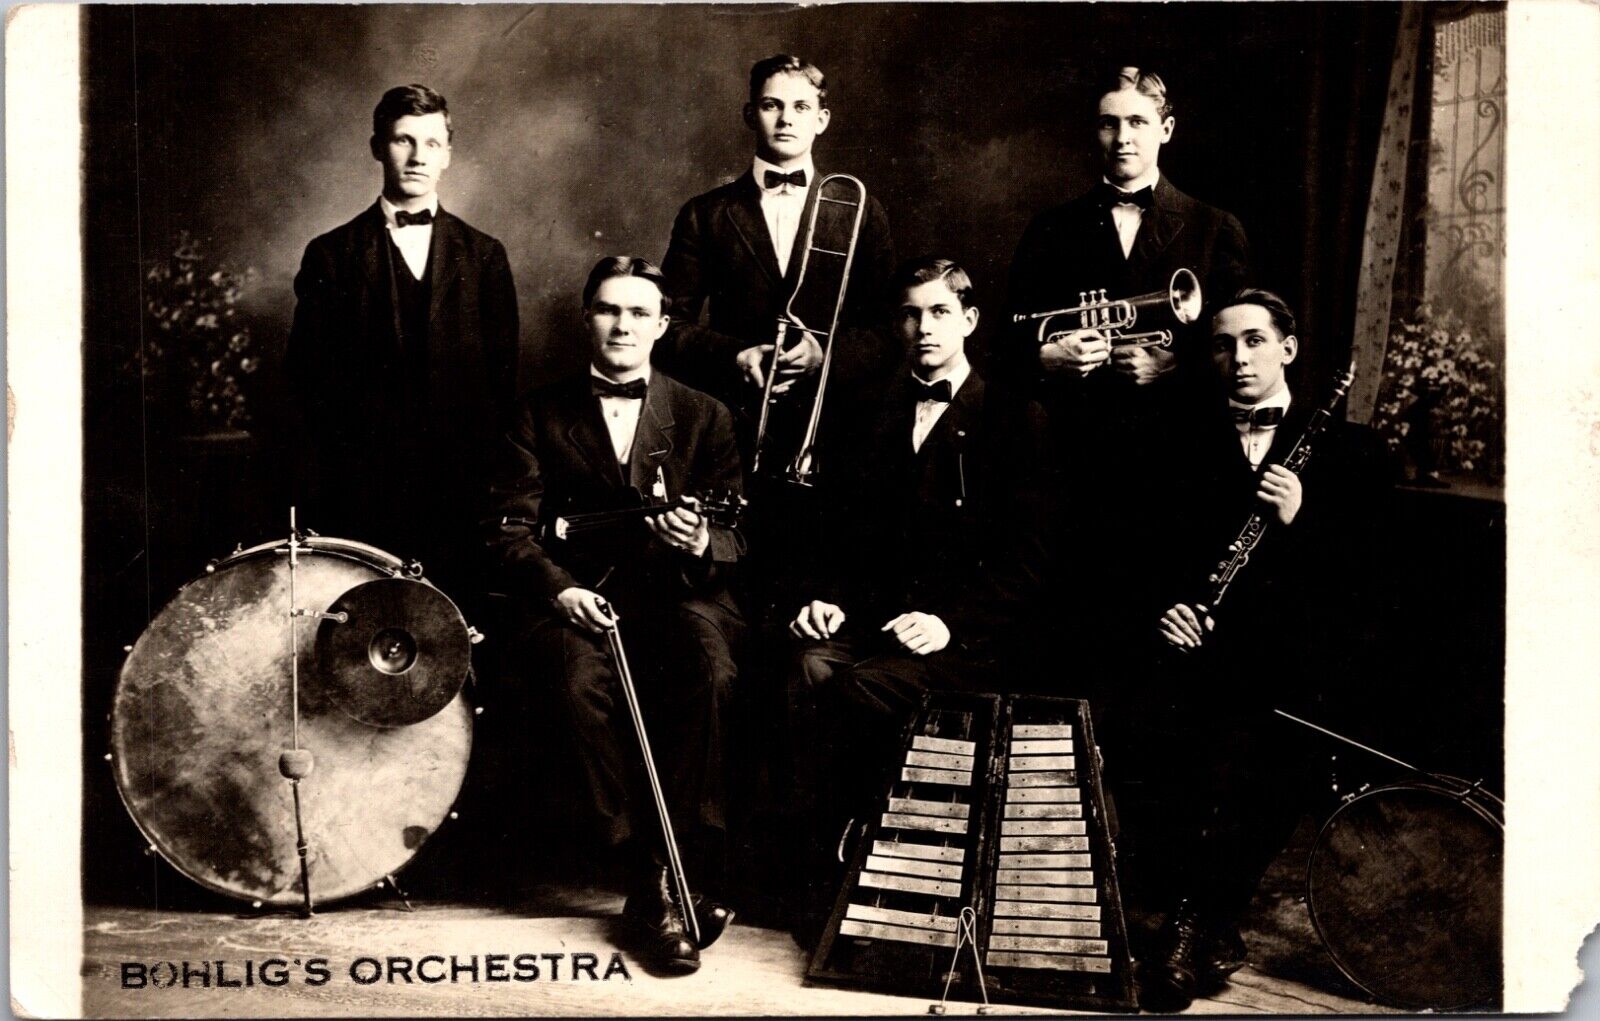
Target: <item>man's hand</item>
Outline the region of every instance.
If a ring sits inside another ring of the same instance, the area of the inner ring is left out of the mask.
[[[1054,335],[1047,343],[1041,345],[1039,357],[1041,367],[1049,374],[1068,374],[1082,378],[1107,361],[1111,353],[1110,345],[1104,335],[1096,330],[1089,329]]]
[[[885,623],[880,630],[890,632],[903,648],[916,655],[926,655],[940,651],[947,647],[951,636],[948,628],[939,617],[921,612],[902,613]]]
[[[823,351],[820,343],[811,332],[801,331],[799,340],[780,355],[778,365],[778,383],[790,382],[802,376],[815,374],[820,368],[823,358]]]
[[[789,627],[791,634],[816,640],[827,640],[837,633],[845,620],[845,613],[838,605],[818,600],[814,600],[801,609]]]
[[[789,390],[800,377],[818,372],[823,355],[820,343],[811,333],[802,331],[798,340],[779,356],[772,393],[780,394]],[[744,378],[757,387],[765,387],[766,371],[771,362],[774,344],[763,344],[744,349],[735,357],[736,364]]]
[[[1161,619],[1159,627],[1162,637],[1171,645],[1185,651],[1202,646],[1204,634],[1214,630],[1214,620],[1209,616],[1207,607],[1198,603],[1195,607],[1179,603],[1168,609]]]
[[[1277,522],[1285,526],[1292,524],[1303,502],[1303,491],[1301,481],[1297,475],[1280,465],[1273,464],[1263,470],[1256,496],[1273,508]]]
[[[610,612],[609,605],[598,593],[575,586],[563,590],[556,596],[555,603],[570,622],[593,632],[599,633],[610,629],[618,618]]]
[[[646,518],[646,524],[657,537],[670,546],[698,557],[704,554],[709,545],[709,529],[707,520],[698,511],[698,503],[691,498],[689,507],[676,507],[659,516]]]
[[[1141,347],[1132,344],[1113,348],[1111,358],[1113,370],[1119,374],[1131,378],[1136,385],[1146,385],[1172,372],[1176,366],[1176,353],[1171,349],[1157,346]]]

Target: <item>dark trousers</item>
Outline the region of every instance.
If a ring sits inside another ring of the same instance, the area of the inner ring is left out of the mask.
[[[1116,800],[1119,825],[1119,866],[1130,894],[1157,908],[1171,909],[1179,899],[1188,899],[1219,922],[1235,922],[1245,911],[1267,868],[1288,842],[1311,801],[1315,759],[1303,733],[1271,713],[1272,693],[1240,688],[1241,671],[1224,671],[1218,661],[1191,661],[1166,655],[1157,666],[1125,672],[1126,686],[1097,707],[1107,784]],[[1278,679],[1292,689],[1293,681],[1285,672]]]
[[[737,673],[733,649],[743,640],[744,622],[726,599],[688,598],[676,602],[608,595],[621,616],[618,628],[641,705],[642,714],[678,843],[699,884],[720,886],[726,817],[725,728]],[[614,849],[633,844],[658,850],[661,838],[634,725],[620,686],[607,637],[547,615],[533,624],[522,640],[520,656],[533,674],[550,676],[573,737],[585,786],[603,842]]]
[[[927,692],[943,690],[985,690],[993,678],[993,666],[985,659],[950,648],[923,657],[905,652],[889,637],[874,630],[882,621],[873,617],[825,642],[807,642],[796,647],[787,681],[787,739],[794,785],[791,800],[820,852],[831,852],[847,819],[862,818],[884,796],[886,769],[902,756],[901,733]]]

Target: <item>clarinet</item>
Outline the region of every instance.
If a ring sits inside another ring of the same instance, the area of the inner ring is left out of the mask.
[[[1209,577],[1209,597],[1204,604],[1213,612],[1224,598],[1229,587],[1238,573],[1247,563],[1266,532],[1268,521],[1264,512],[1258,510],[1250,516]],[[1283,467],[1298,475],[1310,458],[1316,438],[1325,431],[1338,404],[1346,396],[1354,378],[1356,365],[1352,363],[1336,377],[1329,400],[1314,412],[1296,443],[1282,463]]]

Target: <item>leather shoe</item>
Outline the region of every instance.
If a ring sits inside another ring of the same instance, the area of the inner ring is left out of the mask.
[[[662,969],[671,973],[688,974],[697,971],[700,965],[699,950],[689,937],[683,918],[672,897],[667,870],[663,866],[652,869],[648,878],[628,897],[623,910],[623,917],[635,930],[641,941],[640,951]]]
[[[1200,990],[1200,977],[1210,939],[1201,917],[1188,902],[1184,902],[1167,920],[1157,937],[1152,954],[1138,966],[1139,1004],[1145,1010],[1158,1013],[1175,1013],[1186,1009]]]
[[[1202,992],[1218,992],[1228,984],[1229,977],[1247,963],[1248,951],[1236,924],[1212,929],[1202,951],[1198,979],[1199,987]]]
[[[692,895],[692,902],[700,932],[699,949],[705,949],[714,944],[736,917],[735,911],[721,904],[707,900],[699,893]]]

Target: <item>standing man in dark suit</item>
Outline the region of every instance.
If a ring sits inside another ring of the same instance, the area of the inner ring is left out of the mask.
[[[929,258],[905,264],[894,277],[892,323],[909,351],[910,365],[892,383],[835,527],[831,527],[831,568],[813,582],[811,597],[792,618],[789,631],[802,641],[789,680],[790,730],[797,753],[800,797],[813,807],[813,863],[822,864],[859,800],[872,795],[875,767],[896,750],[895,736],[926,690],[992,690],[1002,663],[1025,663],[1031,658],[1018,652],[1041,580],[1051,485],[1042,408],[991,388],[971,367],[964,348],[979,319],[969,275],[950,260]]]
[[[301,522],[321,532],[361,539],[423,562],[436,582],[463,584],[488,456],[515,395],[519,339],[518,310],[511,272],[503,245],[440,208],[436,188],[450,163],[452,130],[445,98],[425,86],[413,84],[388,90],[373,111],[372,157],[383,167],[383,188],[377,202],[348,223],[310,242],[294,284],[298,300],[286,359],[305,434],[290,455],[293,464],[307,464],[298,481]]]
[[[515,408],[494,482],[489,545],[499,585],[521,608],[507,661],[531,677],[556,676],[605,843],[628,878],[625,917],[642,931],[645,951],[667,970],[697,970],[700,955],[670,894],[662,840],[642,779],[641,758],[603,632],[622,619],[674,824],[693,882],[715,886],[725,824],[724,727],[736,673],[732,652],[744,625],[728,589],[728,574],[745,552],[738,530],[709,521],[692,502],[584,539],[554,539],[550,526],[564,515],[618,508],[641,494],[665,505],[712,490],[740,491],[742,473],[729,413],[719,402],[650,368],[649,353],[669,323],[660,269],[642,259],[613,256],[594,266],[583,293],[592,356],[588,371],[531,392]],[[698,912],[703,932],[720,932],[728,914],[710,906]]]
[[[1064,544],[1063,554],[1076,564],[1074,587],[1065,608],[1102,661],[1143,629],[1160,596],[1145,583],[1162,559],[1170,514],[1171,436],[1203,385],[1203,337],[1180,329],[1172,347],[1115,347],[1097,330],[1068,331],[1040,344],[1037,321],[1014,325],[1000,355],[1000,368],[1032,386],[1046,408],[1071,480],[1069,518],[1084,541]],[[1231,294],[1247,274],[1248,246],[1238,219],[1179,192],[1158,169],[1160,150],[1172,139],[1176,121],[1161,77],[1136,68],[1121,68],[1097,99],[1095,131],[1104,179],[1085,195],[1036,216],[1024,233],[1010,269],[1010,311],[1032,313],[1076,306],[1082,293],[1104,289],[1111,300],[1168,289],[1177,270],[1188,269],[1198,277],[1204,296]]]
[[[656,363],[737,409],[755,409],[774,344],[777,323],[796,287],[807,212],[820,174],[813,159],[813,145],[832,122],[826,80],[815,64],[783,53],[757,62],[751,69],[743,120],[756,139],[751,168],[732,182],[689,200],[677,215],[664,265],[674,325],[655,354]],[[868,197],[830,375],[828,401],[838,414],[847,414],[850,394],[871,393],[897,363],[886,337],[871,328],[884,284],[894,266],[888,219],[880,202]],[[804,333],[779,359],[777,389],[788,394],[788,406],[807,406],[805,385],[819,370],[823,353],[816,338]],[[709,305],[707,324],[700,322]]]

